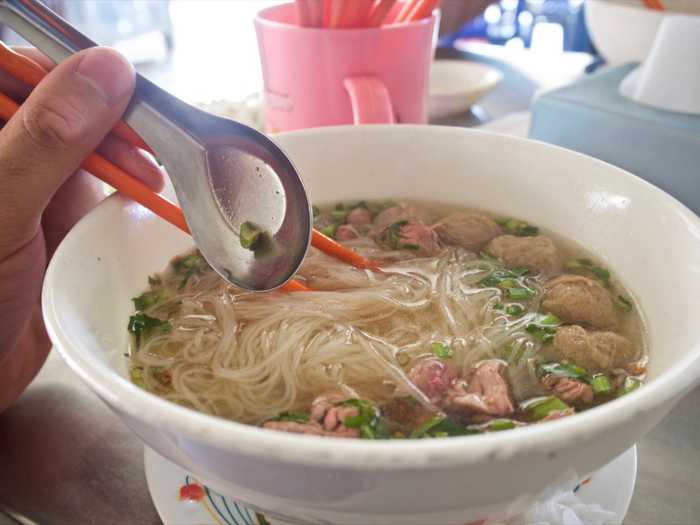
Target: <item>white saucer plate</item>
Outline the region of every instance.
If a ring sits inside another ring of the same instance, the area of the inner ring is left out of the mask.
[[[199,483],[195,477],[146,446],[144,456],[146,479],[156,509],[165,525],[284,525],[277,520],[270,519],[238,504],[232,499],[221,495]],[[621,524],[628,510],[634,490],[637,468],[637,453],[636,446],[629,449],[610,463],[582,481],[574,491],[584,504],[598,504],[604,509],[614,512],[618,517]]]

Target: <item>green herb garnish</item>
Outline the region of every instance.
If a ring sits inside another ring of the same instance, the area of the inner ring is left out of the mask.
[[[531,419],[537,421],[543,419],[553,412],[561,412],[569,409],[569,407],[557,397],[551,396],[544,399],[533,402],[526,407],[526,411]]]
[[[597,395],[604,395],[610,393],[612,390],[612,386],[609,380],[606,375],[602,374],[597,374],[592,377],[590,382],[593,392]]]
[[[511,316],[518,316],[524,313],[524,309],[521,305],[515,304],[510,304],[512,305],[508,305],[505,309],[506,313]]]
[[[431,346],[432,351],[435,356],[441,359],[447,359],[453,357],[453,351],[450,347],[443,344],[439,342],[434,342]]]
[[[584,368],[571,363],[565,362],[560,363],[556,362],[551,362],[549,363],[540,364],[538,368],[541,376],[547,375],[551,374],[574,379],[585,379],[588,371]]]
[[[495,419],[490,422],[488,428],[492,431],[500,431],[512,429],[516,427],[514,421],[507,419]]]
[[[328,237],[333,238],[335,234],[337,229],[337,225],[335,224],[331,224],[323,228],[319,231]]]
[[[504,348],[503,353],[504,357],[509,364],[517,365],[522,357],[525,350],[524,345],[520,345],[517,351],[514,349],[512,345],[508,345]]]
[[[148,291],[133,299],[136,310],[147,310],[152,307],[169,299],[170,297],[168,293],[165,289]]]
[[[583,258],[566,261],[564,265],[565,268],[571,271],[585,271],[589,272],[606,287],[609,287],[610,283],[610,272],[605,268],[595,265],[595,263],[589,259]]]
[[[515,300],[527,300],[531,298],[535,295],[534,291],[528,288],[522,287],[514,287],[512,288],[507,288],[506,291],[508,298]]]
[[[258,248],[263,240],[264,232],[260,227],[249,221],[248,221],[241,224],[239,234],[241,246],[246,249],[254,251]]]
[[[310,417],[308,413],[295,411],[285,411],[274,417],[269,421],[282,421],[293,422],[303,424],[310,422]]]
[[[162,284],[162,281],[160,277],[156,274],[152,275],[154,276],[148,276],[148,282],[150,286],[158,286]]]
[[[189,280],[194,274],[203,272],[209,267],[205,259],[199,254],[199,253],[195,253],[190,255],[176,258],[172,263],[173,268],[177,274],[183,275],[183,278],[180,283],[178,288],[183,289]]]
[[[149,316],[141,312],[129,317],[128,329],[136,338],[138,343],[142,337],[146,337],[156,330],[165,331],[169,331],[172,327],[170,322]]]
[[[145,389],[146,387],[144,376],[144,371],[143,367],[139,366],[132,366],[129,371],[131,381],[136,385],[141,388]]]
[[[620,386],[617,393],[617,397],[621,397],[637,389],[641,386],[641,382],[636,379],[631,377],[627,377],[624,382],[622,386]]]
[[[409,437],[415,439],[430,437],[436,437],[459,436],[479,433],[479,432],[462,426],[449,419],[444,416],[436,415],[421,425],[413,431]]]
[[[539,228],[520,220],[509,218],[500,218],[495,221],[500,225],[509,233],[518,236],[536,236],[539,232]]]
[[[343,424],[348,428],[358,428],[360,433],[360,437],[364,439],[385,439],[389,437],[378,411],[372,403],[366,400],[356,398],[352,398],[337,403],[338,406],[351,406],[357,408],[358,412],[357,416],[349,416],[344,419]]]
[[[616,300],[616,304],[622,311],[627,312],[631,311],[633,307],[633,303],[628,299],[625,297],[621,295],[617,295]]]
[[[529,333],[538,341],[542,343],[546,343],[552,339],[556,333],[558,325],[560,324],[560,320],[555,315],[551,314],[541,315],[540,313],[533,322],[527,325],[526,330]]]

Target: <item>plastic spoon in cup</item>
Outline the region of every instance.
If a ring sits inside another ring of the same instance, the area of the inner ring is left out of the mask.
[[[210,265],[227,281],[244,289],[267,290],[283,285],[300,266],[311,239],[311,217],[310,204],[300,178],[286,155],[265,135],[234,121],[214,116],[189,106],[137,74],[135,92],[124,120],[152,149],[168,171],[195,242]],[[36,0],[0,0],[0,19],[56,62],[95,44]],[[251,223],[268,234],[264,249],[254,251],[243,247],[239,234],[243,223]]]

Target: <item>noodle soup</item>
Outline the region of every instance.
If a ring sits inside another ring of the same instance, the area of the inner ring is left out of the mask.
[[[340,203],[314,210],[316,228],[380,264],[382,272],[355,269],[312,248],[296,278],[312,288],[311,292],[246,293],[223,282],[197,251],[175,258],[164,272],[149,278],[149,289],[133,301],[137,311],[130,319],[132,381],[150,392],[181,405],[232,420],[276,430],[322,436],[373,439],[398,439],[456,436],[506,430],[569,416],[638,389],[647,370],[643,325],[630,293],[604,268],[577,246],[541,233],[538,227],[519,220],[430,203],[390,202]],[[258,232],[248,227],[240,239],[253,247]]]

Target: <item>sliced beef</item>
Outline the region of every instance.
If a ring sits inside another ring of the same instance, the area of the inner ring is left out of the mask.
[[[562,269],[562,260],[559,251],[550,238],[542,235],[536,236],[520,237],[512,235],[501,235],[490,241],[485,248],[487,252],[500,260],[508,267],[525,267],[535,273],[541,272],[549,276],[554,276],[560,274]]]
[[[356,229],[363,229],[367,228],[371,225],[372,221],[372,216],[371,212],[367,209],[362,207],[356,207],[350,211],[347,217],[347,223],[352,226]]]
[[[456,378],[456,374],[451,370],[447,364],[442,361],[437,359],[428,358],[420,361],[412,367],[408,374],[409,379],[419,389],[434,403],[438,403],[446,393]]]
[[[433,226],[434,231],[438,234],[440,241],[445,244],[460,246],[468,250],[475,252],[481,251],[486,244],[493,239],[503,233],[502,228],[492,219],[483,215],[458,212],[446,216]]]
[[[348,224],[344,224],[337,227],[336,231],[334,236],[336,240],[345,241],[355,239],[359,237],[357,230],[352,225]]]
[[[587,384],[568,377],[558,376],[554,374],[550,374],[542,378],[541,382],[546,388],[567,404],[590,404],[593,400],[594,395],[591,386]]]
[[[383,210],[374,218],[374,229],[377,231],[381,230],[397,222],[406,221],[424,222],[427,218],[427,214],[418,208],[410,206],[397,205]]]
[[[446,408],[450,410],[464,410],[476,414],[483,414],[502,417],[512,414],[514,410],[513,402],[510,395],[509,386],[502,373],[505,367],[504,362],[497,360],[489,360],[481,363],[473,370],[467,382],[458,382],[449,391],[445,402]]]
[[[608,331],[589,331],[578,325],[567,325],[559,328],[552,342],[552,348],[554,353],[559,360],[568,360],[591,371],[603,371],[622,366],[634,356],[635,352],[631,341],[621,335]]]
[[[610,292],[597,281],[583,276],[575,275],[563,275],[550,280],[546,285],[542,301],[542,310],[555,314],[563,322],[567,324],[577,324],[598,329],[614,329],[618,323],[617,312]]]

